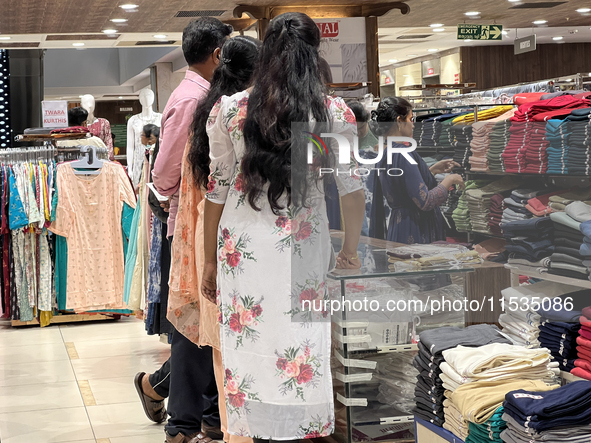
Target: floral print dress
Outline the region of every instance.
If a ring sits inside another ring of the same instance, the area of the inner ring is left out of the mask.
[[[330,360],[330,321],[325,312],[302,311],[300,303],[307,300],[313,303],[328,298],[325,276],[333,260],[326,208],[321,186],[312,186],[310,191],[312,202],[309,207],[296,211],[290,209],[279,215],[273,213],[265,196],[257,202],[262,211],[254,211],[245,199],[240,164],[246,148],[242,131],[247,111],[248,93],[244,91],[229,97],[223,96],[212,110],[207,127],[210,140],[211,172],[206,199],[218,204],[225,204],[218,231],[218,303],[220,307],[220,331],[221,349],[225,373],[225,392],[229,433],[261,439],[290,440],[330,435],[334,428],[334,410]],[[356,132],[355,116],[340,98],[326,98],[333,123],[342,122],[333,132],[340,132],[351,141]],[[339,192],[343,195],[362,189],[360,181],[355,175],[341,174],[336,178]]]

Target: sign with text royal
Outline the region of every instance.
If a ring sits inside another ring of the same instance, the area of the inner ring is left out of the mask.
[[[502,35],[503,25],[487,25],[465,24],[458,24],[457,31],[457,39],[462,40],[470,39],[475,40],[502,40]]]
[[[46,128],[59,128],[68,127],[67,101],[42,101],[43,127]]]

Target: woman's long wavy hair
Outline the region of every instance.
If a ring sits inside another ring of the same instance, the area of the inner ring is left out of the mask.
[[[206,98],[196,108],[190,132],[191,147],[188,155],[188,159],[192,167],[195,185],[200,187],[207,188],[210,162],[209,151],[209,139],[206,129],[207,120],[212,109],[221,96],[225,95],[229,96],[244,90],[250,86],[253,74],[259,55],[261,44],[260,40],[246,36],[238,36],[229,40],[223,45],[220,56],[220,64],[214,72]]]
[[[297,133],[292,138],[292,123],[306,123],[312,118],[317,122],[328,122],[329,118],[326,104],[325,89],[319,67],[320,32],[314,21],[305,14],[295,12],[282,14],[271,21],[264,39],[259,62],[253,80],[254,87],[248,101],[248,110],[244,128],[246,151],[242,163],[242,172],[248,201],[251,207],[258,211],[257,200],[264,193],[264,187],[268,184],[267,198],[274,213],[278,214],[285,208],[283,200],[287,196],[287,205],[305,206],[308,189],[307,141]]]

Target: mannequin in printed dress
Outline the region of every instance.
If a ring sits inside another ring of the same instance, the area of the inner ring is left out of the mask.
[[[141,138],[144,126],[150,124],[160,127],[161,125],[162,114],[154,112],[152,106],[154,102],[154,92],[150,89],[145,88],[140,92],[139,99],[142,106],[142,112],[131,117],[128,122],[127,129],[127,154],[128,174],[135,188],[139,184],[144,160],[145,160],[145,151],[146,147],[141,143]]]
[[[85,109],[88,113],[88,117],[86,125],[92,134],[93,135],[101,139],[107,147],[109,154],[109,160],[114,160],[114,151],[110,125],[109,121],[103,118],[98,118],[94,116],[95,106],[95,98],[89,94],[81,96],[81,107]]]

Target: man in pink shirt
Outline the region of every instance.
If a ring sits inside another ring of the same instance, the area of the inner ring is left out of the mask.
[[[165,418],[163,398],[169,396],[168,411],[170,418],[165,428],[167,443],[206,443],[208,438],[221,439],[217,389],[213,370],[212,351],[210,347],[199,347],[177,331],[173,332],[171,357],[158,371],[150,375],[139,373],[136,377],[136,385],[146,413],[151,420],[161,423]],[[219,64],[219,56],[222,46],[232,32],[233,28],[209,16],[192,22],[184,29],[182,47],[185,58],[189,66],[184,79],[171,95],[163,113],[160,135],[159,152],[152,173],[154,184],[159,193],[169,197],[168,237],[171,244],[178,208],[181,164],[195,110],[201,100],[206,97],[214,71]]]

